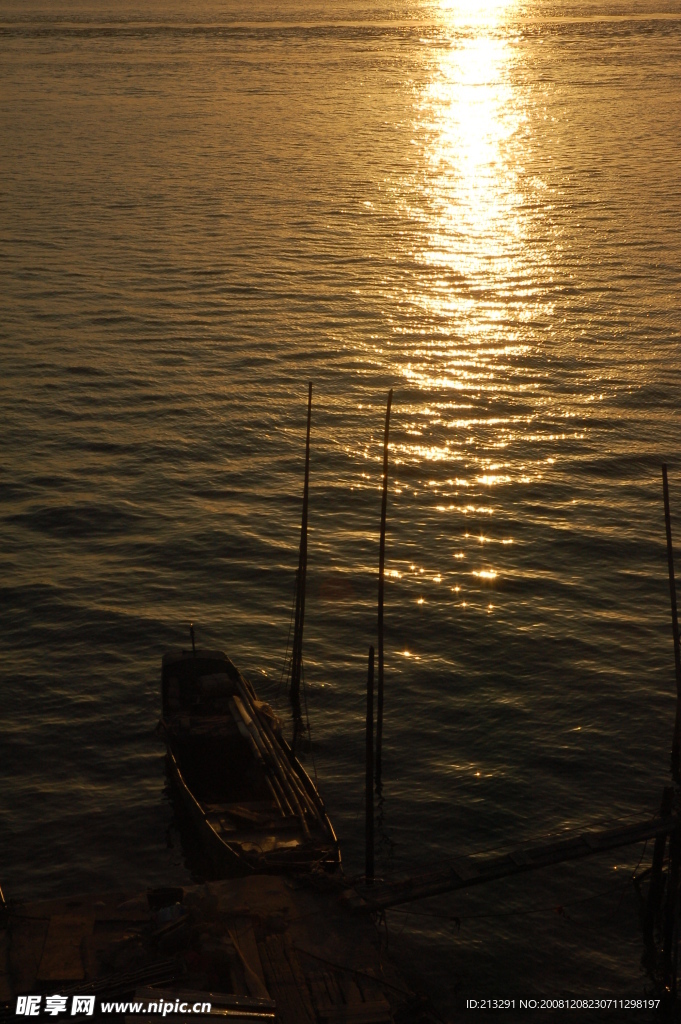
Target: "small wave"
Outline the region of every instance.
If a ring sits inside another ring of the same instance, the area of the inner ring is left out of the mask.
[[[63,537],[93,537],[119,534],[132,531],[142,518],[139,514],[108,506],[93,504],[44,506],[9,517],[10,522],[36,532]]]

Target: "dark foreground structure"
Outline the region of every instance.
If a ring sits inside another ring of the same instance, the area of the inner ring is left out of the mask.
[[[182,888],[157,889],[140,894],[108,893],[39,902],[18,902],[4,907],[4,927],[0,932],[0,996],[7,1015],[15,1019],[16,998],[23,994],[40,995],[42,1011],[47,997],[57,994],[68,1001],[62,1015],[72,1017],[73,996],[96,998],[95,1017],[108,1002],[141,1004],[119,1008],[118,1017],[141,1022],[162,1020],[164,1005],[172,1021],[209,1014],[237,1024],[268,1022],[276,1024],[414,1024],[435,1021],[382,950],[378,933],[368,916],[351,910],[341,888],[325,875],[305,878],[259,875]]]

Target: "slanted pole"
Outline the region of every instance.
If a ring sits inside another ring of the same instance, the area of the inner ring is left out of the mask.
[[[365,818],[365,880],[367,885],[372,885],[374,881],[374,803],[373,782],[374,766],[373,743],[374,667],[374,649],[372,645],[369,650],[367,689],[366,730],[366,776],[365,799],[366,803]]]
[[[673,779],[677,784],[681,784],[681,655],[679,635],[672,539],[669,494],[666,464],[662,464],[662,471],[668,565],[675,664],[677,698],[676,715],[672,748],[671,767]]]
[[[376,788],[380,792],[382,781],[382,744],[384,689],[384,659],[383,626],[384,583],[385,543],[387,504],[389,428],[393,392],[391,388],[388,395],[385,426],[383,468],[383,485],[381,519],[379,561],[378,623],[378,668],[377,691],[376,751],[375,772]]]
[[[291,672],[290,697],[294,718],[294,731],[292,743],[293,752],[298,734],[302,725],[302,719],[300,701],[300,689],[302,670],[302,649],[305,603],[305,593],[307,558],[307,543],[310,442],[312,395],[312,382],[309,382],[308,402],[305,471],[301,533],[297,579],[294,631]]]

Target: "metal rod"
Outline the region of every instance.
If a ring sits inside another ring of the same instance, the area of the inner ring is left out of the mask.
[[[374,771],[373,756],[373,715],[374,693],[374,649],[372,645],[369,650],[367,689],[366,730],[366,777],[365,798],[366,802],[365,815],[365,880],[367,885],[372,885],[374,881],[374,807],[373,778]]]
[[[382,745],[384,690],[384,641],[383,632],[385,541],[387,505],[389,428],[393,391],[391,388],[388,395],[385,426],[383,468],[383,485],[380,536],[379,563],[378,618],[378,663],[377,696],[376,745],[375,775],[376,787],[380,792],[382,780]]]
[[[668,565],[674,649],[677,698],[676,715],[672,747],[671,766],[673,779],[678,785],[681,781],[681,654],[679,636],[672,538],[669,493],[666,464],[662,464],[662,471]]]
[[[290,700],[294,717],[294,730],[292,744],[292,752],[295,748],[297,735],[302,725],[302,718],[300,704],[300,689],[302,669],[302,649],[305,603],[305,594],[307,555],[307,543],[310,443],[312,396],[312,382],[309,382],[304,489],[299,560],[297,579],[295,619],[291,671]]]

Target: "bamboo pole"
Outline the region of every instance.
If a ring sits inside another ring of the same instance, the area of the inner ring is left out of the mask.
[[[290,700],[294,717],[294,729],[292,745],[293,750],[302,722],[300,703],[300,689],[302,669],[302,648],[304,621],[307,556],[307,542],[309,483],[310,440],[312,401],[312,385],[310,381],[308,395],[305,470],[302,519],[296,594],[296,603],[291,671]]]
[[[389,426],[393,391],[391,388],[388,395],[385,426],[383,466],[383,486],[381,516],[379,559],[378,623],[378,663],[377,696],[376,745],[375,774],[376,788],[380,791],[382,780],[382,745],[384,690],[384,655],[383,632],[384,578],[386,518],[387,514],[388,467]]]
[[[289,784],[295,790],[294,794],[297,800],[307,807],[313,819],[317,818],[324,831],[327,827],[324,818],[308,794],[288,759],[287,759],[265,716],[261,716],[255,707],[243,677],[237,676],[236,681],[244,708],[253,720],[261,727],[257,730],[260,741],[264,744],[273,760],[276,764],[278,773],[283,773]]]
[[[681,783],[681,654],[679,636],[672,538],[669,493],[666,464],[662,464],[662,471],[667,548],[668,566],[672,621],[677,695],[676,715],[672,748],[671,766],[673,779],[677,784]]]
[[[290,765],[275,739],[269,736],[263,726],[261,738],[270,756],[287,787],[287,792],[291,793],[303,816],[307,810],[313,819],[315,817],[314,810],[310,805],[309,800],[295,774],[290,770]],[[259,720],[262,727],[263,722]]]
[[[282,817],[286,817],[287,813],[284,806],[287,805],[283,793],[278,793],[273,781],[269,774],[266,774],[265,781],[276,806]]]
[[[325,832],[327,827],[324,817],[308,793],[288,758],[284,754],[266,719],[258,715],[258,721],[262,727],[262,737],[268,743],[295,791],[303,805],[308,809],[312,818],[317,820]]]
[[[374,820],[373,765],[373,714],[374,692],[374,649],[372,645],[369,649],[368,675],[367,684],[366,734],[366,775],[365,798],[366,803],[365,812],[365,880],[367,885],[372,885],[374,881]]]
[[[239,698],[230,700],[230,710],[240,734],[249,744],[256,761],[262,766],[267,784],[278,808],[283,816],[290,814],[294,817],[296,813],[291,802],[287,797],[285,791],[276,775],[272,773],[274,768],[268,763],[268,759],[260,741],[256,729],[252,728],[252,721],[249,725],[248,717],[243,714],[236,702]]]
[[[264,760],[268,761],[278,776],[281,787],[299,820],[306,836],[310,834],[304,812],[294,788],[289,784],[280,762],[264,740],[263,735],[259,732],[247,710],[240,699],[236,696],[232,699],[246,728],[262,751]]]
[[[282,786],[267,759],[260,744],[254,735],[253,730],[249,728],[234,700],[230,700],[230,709],[239,732],[249,744],[256,760],[262,767],[265,773],[267,785],[284,817],[289,814],[295,816],[295,811]]]

